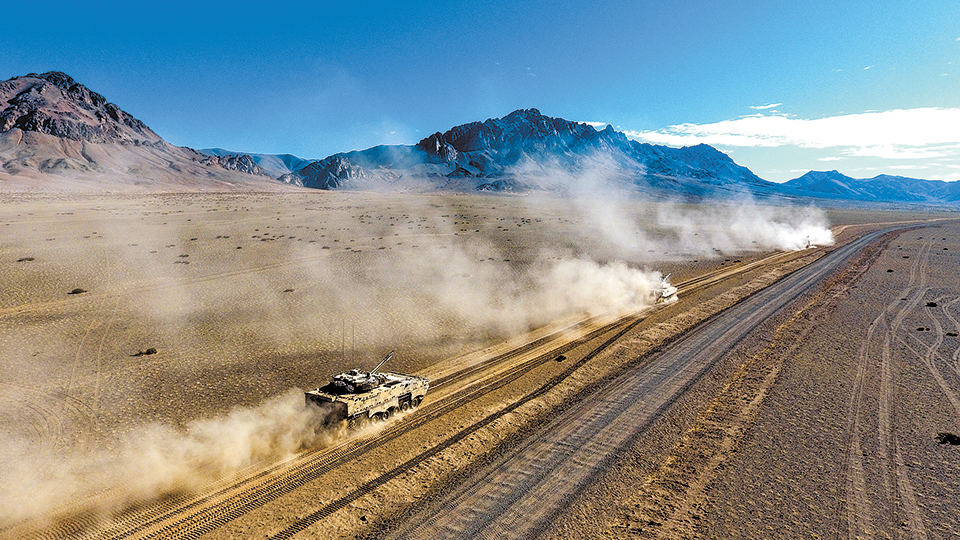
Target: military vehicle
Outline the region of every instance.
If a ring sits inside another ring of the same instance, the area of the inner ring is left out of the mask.
[[[678,288],[670,284],[669,279],[672,274],[668,274],[662,278],[661,277],[660,290],[656,291],[656,303],[667,303],[677,299]]]
[[[332,376],[328,384],[305,393],[306,403],[332,409],[332,413],[327,417],[326,424],[333,424],[346,421],[351,429],[359,429],[370,423],[384,422],[399,412],[405,412],[420,405],[429,386],[429,382],[426,378],[389,372],[378,372],[379,368],[395,356],[392,350],[373,370],[366,372],[355,369]]]

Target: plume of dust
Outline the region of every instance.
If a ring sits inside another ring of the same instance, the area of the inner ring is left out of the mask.
[[[834,239],[824,212],[814,206],[760,205],[747,193],[712,204],[684,205],[675,201],[657,204],[655,227],[638,222],[635,209],[637,203],[642,202],[639,193],[641,180],[624,172],[623,164],[601,153],[581,159],[575,172],[559,163],[533,166],[525,162],[518,164],[515,171],[524,178],[537,178],[569,194],[577,213],[592,230],[612,245],[614,257],[635,260],[650,252],[680,256],[690,255],[701,256],[773,249],[784,250],[799,250],[811,246],[833,245]],[[643,170],[641,164],[631,163],[632,169]]]
[[[313,262],[314,282],[332,284],[324,293],[325,301],[335,310],[360,312],[376,321],[364,333],[385,340],[409,340],[414,337],[429,339],[430,332],[443,332],[445,328],[491,336],[508,337],[565,317],[579,314],[590,315],[640,309],[654,303],[661,276],[659,272],[633,266],[621,261],[602,262],[556,250],[541,250],[523,265],[515,266],[508,262],[510,255],[479,237],[467,242],[449,245],[431,244],[423,239],[416,252],[371,259],[362,267],[348,273],[321,261]],[[410,316],[417,318],[418,327],[410,327]]]
[[[7,473],[0,480],[0,524],[8,524],[31,518],[94,514],[104,518],[136,505],[174,495],[194,492],[216,480],[236,474],[258,463],[283,461],[304,450],[329,444],[338,437],[341,426],[323,427],[330,411],[305,405],[302,391],[294,389],[252,408],[237,408],[222,417],[195,421],[181,429],[158,423],[141,426],[127,433],[117,451],[50,457],[46,459],[23,455],[16,460],[23,465],[18,468],[2,468]]]
[[[678,248],[688,252],[705,253],[709,250],[715,250],[725,253],[763,249],[798,250],[814,245],[833,245],[834,239],[823,210],[813,207],[776,207],[755,205],[751,199],[740,203],[693,209],[685,209],[670,205],[661,207],[658,213],[658,224],[674,233],[677,238]]]

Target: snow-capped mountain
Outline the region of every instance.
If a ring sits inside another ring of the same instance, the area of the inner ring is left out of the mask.
[[[575,191],[589,177],[598,177],[645,192],[668,192],[697,195],[774,189],[775,185],[761,179],[713,147],[701,145],[679,149],[636,142],[609,126],[599,131],[591,125],[545,116],[535,109],[516,110],[501,118],[465,124],[432,135],[411,146],[379,146],[365,150],[338,154],[310,163],[296,171],[287,181],[297,181],[305,186],[323,189],[393,189],[416,190],[450,189],[514,191],[539,190]]]

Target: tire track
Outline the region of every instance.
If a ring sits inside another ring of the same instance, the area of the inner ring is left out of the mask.
[[[955,410],[960,418],[960,396],[955,389],[951,387],[936,364],[938,358],[957,372],[957,366],[950,366],[949,362],[940,354],[939,350],[944,341],[945,333],[943,326],[934,314],[928,310],[926,314],[936,331],[936,336],[933,343],[928,345],[918,337],[907,331],[907,336],[926,351],[921,352],[916,349],[903,337],[898,336],[898,341],[908,350],[925,364],[934,379]],[[943,299],[938,297],[937,302]],[[954,356],[958,355],[955,350]],[[957,299],[950,303],[955,303]]]
[[[911,266],[907,286],[881,312],[872,322],[858,351],[857,368],[847,413],[846,446],[846,460],[841,472],[845,475],[846,511],[842,515],[846,521],[846,538],[872,538],[879,533],[875,525],[875,520],[894,519],[899,511],[905,514],[911,538],[920,539],[927,537],[915,491],[909,479],[898,440],[893,407],[897,400],[892,344],[899,341],[904,321],[920,304],[926,292],[927,273],[932,242],[925,242]],[[881,485],[879,500],[869,494],[879,492],[869,486],[870,472],[863,461],[863,421],[872,416],[865,405],[866,381],[872,375],[879,376],[876,420],[877,462],[875,466]]]
[[[960,334],[960,321],[951,314],[950,309],[960,303],[960,298],[956,298],[951,301],[941,306],[941,310],[946,318],[953,324],[955,334]],[[951,355],[952,365],[948,361],[948,366],[960,376],[960,346],[958,346]]]
[[[846,479],[846,503],[847,537],[851,540],[862,538],[872,538],[874,533],[873,520],[873,512],[867,490],[866,475],[862,459],[863,453],[860,443],[861,437],[861,418],[864,401],[864,387],[870,356],[871,345],[874,341],[874,332],[884,323],[885,311],[894,309],[896,302],[892,302],[871,324],[865,339],[861,344],[858,354],[857,372],[847,414],[848,425],[847,432],[847,458],[844,471]]]
[[[103,380],[103,364],[104,348],[108,337],[111,337],[111,330],[113,326],[119,318],[119,310],[114,309],[111,316],[104,329],[99,341],[95,355],[95,380],[92,399],[91,397],[91,407],[95,412],[100,410],[101,387]]]
[[[921,248],[918,258],[911,267],[910,279],[913,286],[913,294],[908,296],[908,301],[897,313],[884,336],[881,354],[881,364],[880,401],[878,409],[878,435],[881,470],[885,492],[892,512],[899,509],[906,513],[908,525],[912,538],[926,538],[926,531],[923,525],[921,512],[916,502],[916,497],[899,453],[891,455],[895,450],[891,448],[894,444],[899,449],[892,407],[896,400],[896,388],[894,378],[891,345],[897,334],[903,327],[904,319],[920,304],[926,291],[927,273],[932,242],[927,241]],[[892,485],[897,486],[894,492]]]

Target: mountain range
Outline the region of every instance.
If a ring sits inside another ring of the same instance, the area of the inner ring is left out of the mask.
[[[714,148],[704,145],[679,149],[636,142],[609,126],[600,131],[587,124],[545,116],[535,109],[516,110],[501,118],[460,125],[442,133],[437,132],[413,145],[378,146],[366,150],[335,154],[324,159],[312,162],[282,177],[283,181],[312,188],[365,190],[372,189],[413,190],[550,191],[573,192],[594,187],[597,180],[642,192],[707,196],[720,192],[769,191],[776,185],[761,179]]]
[[[429,136],[412,145],[386,145],[309,160],[290,155],[251,154],[214,148],[199,151],[169,144],[138,119],[60,71],[15,77],[0,84],[0,191],[67,190],[124,191],[279,190],[293,187],[332,190],[550,192],[577,195],[600,189],[628,190],[656,197],[698,199],[748,195],[797,197],[868,202],[904,202],[922,204],[960,204],[960,182],[940,182],[885,175],[855,180],[836,171],[812,172],[782,184],[767,182],[708,144],[678,148],[636,142],[609,125],[599,130],[591,125],[547,116],[534,109],[517,110],[501,118],[463,124]]]
[[[951,182],[924,180],[899,176],[880,175],[867,179],[854,179],[833,170],[831,171],[811,171],[797,178],[781,184],[781,191],[828,199],[837,199],[876,202],[900,202],[933,204],[944,203],[960,203],[960,182]]]

